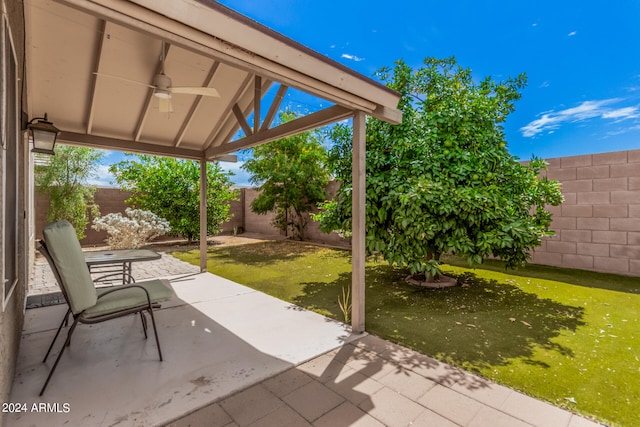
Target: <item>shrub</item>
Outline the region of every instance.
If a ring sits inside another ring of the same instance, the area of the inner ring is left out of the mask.
[[[37,164],[34,171],[35,181],[38,191],[50,196],[50,200],[46,218],[48,222],[67,220],[73,225],[79,240],[85,237],[85,229],[89,221],[88,211],[94,216],[99,215],[98,207],[94,201],[95,186],[88,185],[89,180],[96,177],[96,169],[103,155],[102,150],[74,146],[58,145],[55,156],[47,156],[45,164]]]
[[[147,244],[150,240],[168,233],[171,229],[168,221],[155,215],[153,212],[139,209],[126,208],[125,212],[128,217],[124,217],[121,213],[111,213],[101,217],[94,219],[92,228],[98,231],[106,230],[109,235],[105,242],[113,249],[120,249],[139,248]]]

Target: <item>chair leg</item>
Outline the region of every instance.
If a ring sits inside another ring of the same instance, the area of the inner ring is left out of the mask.
[[[157,328],[154,315],[152,309],[151,308],[147,311],[149,311],[153,326],[159,356],[160,361],[163,361],[163,359],[157,331]]]
[[[144,334],[146,339],[148,338],[147,331],[147,323],[146,318],[144,314],[144,311],[139,311],[143,327]]]
[[[68,317],[70,313],[70,308],[69,308],[66,313],[55,335],[44,358],[42,363],[45,363],[52,349],[54,344],[56,341],[63,326],[64,325],[68,325]]]
[[[42,396],[60,360],[65,349],[68,345],[70,341],[72,333],[73,333],[78,323],[77,317],[74,322],[68,332],[67,338],[64,345],[62,347],[58,356],[55,361],[53,366],[50,371],[46,380],[38,396]]]

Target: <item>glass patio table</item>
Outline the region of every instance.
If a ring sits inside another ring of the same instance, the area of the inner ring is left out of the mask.
[[[137,262],[156,260],[161,258],[161,254],[152,250],[144,249],[122,249],[120,250],[112,250],[84,251],[85,261],[91,274],[100,274],[102,275],[93,281],[98,282],[104,282],[109,281],[108,277],[122,275],[122,284],[127,284],[132,282],[132,263]]]

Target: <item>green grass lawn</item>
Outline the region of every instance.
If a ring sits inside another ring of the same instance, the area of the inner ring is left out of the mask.
[[[384,263],[368,262],[366,273],[366,325],[369,332],[479,374],[500,383],[553,403],[616,425],[640,426],[640,279],[629,277],[533,265],[518,271],[505,271],[498,262],[490,262],[477,269],[470,269],[453,257],[444,267],[447,274],[457,276],[464,285],[440,290],[417,288],[403,282],[407,272]],[[208,271],[266,293],[343,321],[337,301],[343,286],[350,286],[351,252],[291,242],[269,242],[209,249]],[[172,254],[183,260],[199,265],[199,252],[191,251]]]

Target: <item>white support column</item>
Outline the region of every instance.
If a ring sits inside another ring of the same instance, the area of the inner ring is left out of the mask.
[[[201,272],[207,272],[207,174],[206,169],[207,163],[206,159],[201,159],[200,162],[200,268]]]
[[[365,241],[366,233],[365,229],[366,197],[366,148],[365,144],[366,136],[365,112],[358,111],[354,114],[353,121],[352,164],[352,332],[357,333],[365,332]]]

